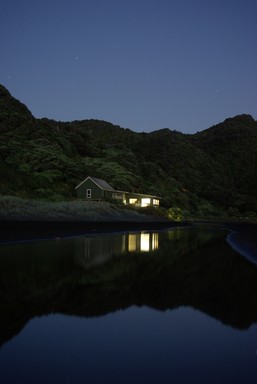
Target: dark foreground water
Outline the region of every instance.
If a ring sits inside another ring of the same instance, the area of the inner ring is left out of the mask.
[[[257,383],[257,266],[234,250],[227,242],[227,230],[200,227],[196,228],[177,228],[167,231],[88,236],[62,240],[4,245],[0,246],[0,382],[4,384],[13,383],[200,383]]]

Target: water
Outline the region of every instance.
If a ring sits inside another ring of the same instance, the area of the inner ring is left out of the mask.
[[[4,384],[27,383],[191,383],[257,383],[257,267],[231,248],[226,241],[227,231],[211,228],[179,228],[168,231],[159,232],[125,233],[92,237],[88,236],[62,240],[6,245],[0,247],[0,382]]]

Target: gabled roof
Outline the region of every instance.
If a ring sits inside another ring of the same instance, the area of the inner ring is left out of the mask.
[[[89,176],[78,185],[74,188],[76,189],[78,188],[83,184],[89,179],[95,183],[100,189],[110,191],[122,193],[131,194],[131,195],[149,197],[160,199],[160,197],[155,195],[138,193],[136,192],[129,192],[117,190],[115,189],[109,184],[104,180]]]
[[[81,185],[89,179],[91,179],[97,186],[103,190],[108,190],[115,191],[115,189],[109,184],[105,181],[101,179],[96,178],[88,176],[85,180],[83,180],[80,184],[75,187],[75,189],[79,188]]]

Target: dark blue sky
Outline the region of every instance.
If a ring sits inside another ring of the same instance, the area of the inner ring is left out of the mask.
[[[186,133],[200,131],[237,114],[248,113],[257,119],[257,4],[256,0],[64,0],[2,0],[1,7],[0,40],[1,46],[0,83],[7,87],[14,97],[26,104],[35,117],[45,117],[66,121],[95,118],[105,120],[136,131],[151,131],[167,127]]]

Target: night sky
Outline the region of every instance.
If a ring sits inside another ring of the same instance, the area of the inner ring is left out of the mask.
[[[186,133],[200,131],[238,114],[247,113],[257,119],[257,0],[60,0],[2,0],[1,5],[0,40],[1,51],[0,68],[0,81],[16,98],[25,103],[36,118],[46,117],[60,121],[82,120],[92,118],[105,120],[136,131],[151,131],[163,128],[173,129]]]

